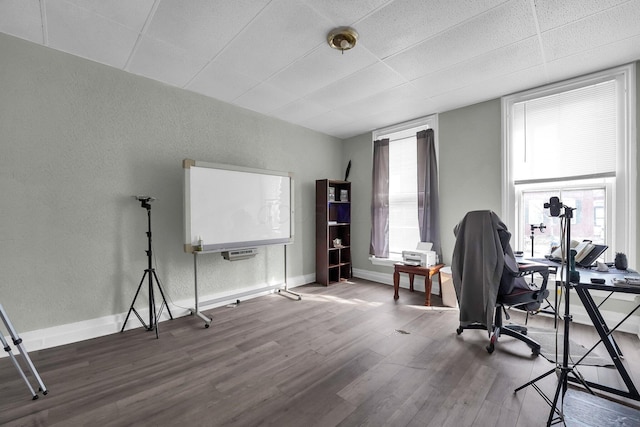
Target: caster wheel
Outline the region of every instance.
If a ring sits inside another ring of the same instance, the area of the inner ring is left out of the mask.
[[[532,348],[532,355],[535,357],[539,356],[540,352],[540,349],[538,348]]]
[[[460,327],[456,329],[456,331],[457,335],[460,335],[463,331],[464,330]]]
[[[487,352],[490,354],[492,354],[494,352],[495,348],[494,343],[492,343],[487,346],[486,347]]]
[[[211,326],[207,323],[205,323],[205,328],[209,328]]]

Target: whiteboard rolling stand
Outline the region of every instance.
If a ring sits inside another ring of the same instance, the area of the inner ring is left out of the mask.
[[[286,296],[291,295],[297,297],[297,300],[301,300],[302,298],[300,294],[288,290],[287,275],[287,249],[285,244],[284,246],[284,289],[278,289],[279,296],[280,295]],[[283,295],[283,293],[289,294],[287,295]]]
[[[38,373],[22,343],[22,339],[19,337],[1,303],[0,306],[0,316],[10,335],[14,344],[18,349],[29,370],[35,378],[38,383],[40,392],[44,395],[48,393],[47,389]],[[34,390],[6,340],[0,331],[0,341],[4,349],[8,354],[11,360],[30,391],[33,400],[37,399],[38,395]]]
[[[191,314],[197,316],[205,322],[205,328],[209,328],[212,321],[213,320],[199,311],[198,282],[198,278],[197,259],[200,254],[209,253],[195,250],[193,251],[194,261],[194,286],[195,304],[194,308],[190,308],[189,310]],[[284,245],[284,289],[280,288],[277,289],[279,295],[286,296],[292,296],[299,300],[303,299],[300,294],[290,291],[287,284],[287,256],[286,245]],[[246,295],[261,291],[256,289],[256,291],[243,294],[241,295]],[[235,304],[239,304],[239,298]],[[237,295],[233,298],[241,296]],[[273,287],[269,289],[275,289]]]
[[[195,305],[193,309],[190,309],[191,314],[196,316],[202,319],[205,323],[205,328],[209,328],[212,321],[212,319],[206,316],[201,312],[199,310],[198,287],[197,259],[199,252],[194,250],[193,254],[194,258],[194,279],[195,301]]]

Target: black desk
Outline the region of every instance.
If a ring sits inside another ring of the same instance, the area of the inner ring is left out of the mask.
[[[621,272],[617,271],[607,272],[600,272],[592,270],[580,269],[580,283],[572,284],[595,328],[601,340],[596,345],[603,343],[628,390],[620,390],[589,381],[585,381],[589,387],[617,395],[640,401],[640,394],[621,360],[622,354],[612,334],[625,321],[640,308],[639,303],[617,324],[612,329],[606,322],[600,311],[600,307],[609,297],[615,293],[640,294],[640,285],[627,285],[613,284],[613,279],[632,276],[639,277],[638,272]],[[610,293],[601,304],[596,304],[590,291],[604,291]],[[590,282],[590,278],[602,278],[606,280],[605,284],[595,284]]]
[[[580,283],[570,283],[575,290],[599,336],[600,340],[588,351],[587,356],[598,345],[602,342],[628,390],[617,389],[589,381],[584,381],[589,387],[620,396],[640,401],[640,394],[621,359],[623,355],[612,334],[623,323],[640,308],[640,304],[636,305],[621,321],[611,329],[600,312],[600,308],[614,293],[640,294],[640,285],[626,285],[614,284],[613,280],[628,277],[640,277],[637,271],[631,270],[623,271],[612,268],[607,272],[601,272],[594,269],[576,268],[580,275]],[[528,259],[524,258],[522,262],[529,261],[546,265],[557,275],[560,270],[561,264],[547,259],[532,258]],[[609,293],[600,304],[596,304],[591,293],[593,291],[603,291]],[[590,283],[592,278],[606,279],[604,284]],[[579,383],[575,378],[567,377],[570,382]],[[560,277],[556,277],[556,282],[560,281]],[[582,359],[574,364],[579,365]],[[565,278],[563,269],[563,279]]]

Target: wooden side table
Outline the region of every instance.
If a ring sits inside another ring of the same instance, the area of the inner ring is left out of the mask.
[[[442,296],[442,285],[440,275],[439,273],[444,264],[440,264],[432,266],[412,266],[401,263],[396,263],[394,266],[394,272],[393,276],[394,284],[394,300],[398,300],[399,296],[398,291],[399,291],[400,273],[407,273],[409,277],[410,287],[410,291],[414,292],[414,275],[425,276],[425,306],[430,306],[432,282],[432,277],[438,273],[439,292],[439,296]]]

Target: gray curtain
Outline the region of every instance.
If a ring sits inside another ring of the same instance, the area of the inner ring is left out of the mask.
[[[389,240],[388,236],[389,232],[389,139],[374,141],[373,160],[372,188],[372,203],[371,207],[372,225],[370,247],[370,254],[380,258],[388,258],[389,254]]]
[[[442,261],[440,231],[439,204],[437,163],[436,159],[434,133],[433,129],[427,129],[417,133],[417,176],[418,198],[418,216],[420,232],[420,239],[424,242],[432,242],[433,246],[432,250],[436,252]]]

